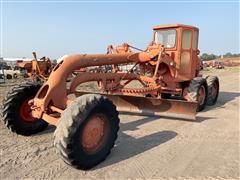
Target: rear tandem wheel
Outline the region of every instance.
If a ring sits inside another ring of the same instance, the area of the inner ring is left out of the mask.
[[[213,106],[212,105],[216,104],[217,98],[218,100],[219,90],[219,80],[217,76],[207,76],[206,79],[208,87],[208,90],[207,105]]]
[[[188,101],[194,101],[198,102],[197,111],[198,112],[202,111],[205,107],[207,103],[208,89],[207,83],[205,78],[200,77],[196,77],[198,78],[194,78],[190,83],[188,89]]]

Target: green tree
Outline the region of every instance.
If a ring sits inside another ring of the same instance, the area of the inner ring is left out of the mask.
[[[232,53],[229,52],[227,53],[222,57],[232,57],[233,56]]]
[[[218,58],[218,56],[213,54],[202,53],[204,54],[201,55],[201,59],[204,61],[207,61],[212,60]]]

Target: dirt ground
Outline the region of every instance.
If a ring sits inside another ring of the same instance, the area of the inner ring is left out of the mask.
[[[239,179],[240,175],[239,152],[240,136],[239,127],[240,79],[239,68],[228,69],[228,68],[223,70],[205,71],[204,74],[215,74],[219,76],[220,80],[220,94],[219,99],[216,105],[211,107],[207,107],[204,112],[198,113],[196,121],[186,121],[167,118],[130,115],[120,115],[121,122],[119,136],[111,153],[106,160],[91,170],[83,171],[74,169],[64,163],[55,152],[53,144],[53,138],[54,126],[49,126],[47,130],[34,136],[28,137],[19,136],[10,132],[4,125],[2,120],[0,123],[0,179],[80,179],[124,179],[128,178],[181,179]],[[0,99],[2,99],[8,90],[15,83],[12,82],[0,85]]]

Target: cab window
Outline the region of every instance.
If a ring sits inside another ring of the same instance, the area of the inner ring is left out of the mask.
[[[182,49],[190,49],[191,45],[191,41],[192,31],[190,30],[183,30],[182,37]]]
[[[193,36],[193,45],[192,46],[193,50],[197,50],[198,46],[198,32],[196,31],[194,31]]]
[[[173,48],[175,47],[176,37],[176,30],[172,29],[163,29],[161,30],[157,30],[155,33],[155,42],[156,44],[160,44],[164,45],[165,48]]]

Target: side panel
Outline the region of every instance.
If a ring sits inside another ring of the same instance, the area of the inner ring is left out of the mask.
[[[180,60],[179,73],[180,79],[184,80],[188,80],[191,79],[191,70],[193,66],[191,59],[192,59],[192,47],[191,49],[192,43],[192,36],[193,32],[192,29],[182,28],[181,29],[181,39],[180,56]]]
[[[192,58],[193,66],[191,74],[193,78],[194,77],[197,75],[197,74],[199,70],[200,66],[200,60],[198,56],[199,52],[198,47],[199,32],[196,30],[194,30],[193,33],[192,49]]]
[[[197,47],[198,41],[198,30],[194,29],[186,28],[180,28],[180,30],[179,35],[180,33],[179,40],[180,40],[179,45],[180,52],[178,57],[179,61],[177,68],[178,71],[177,74],[176,78],[180,79],[181,81],[185,81],[190,80],[196,76],[196,70],[198,66],[198,45]]]

